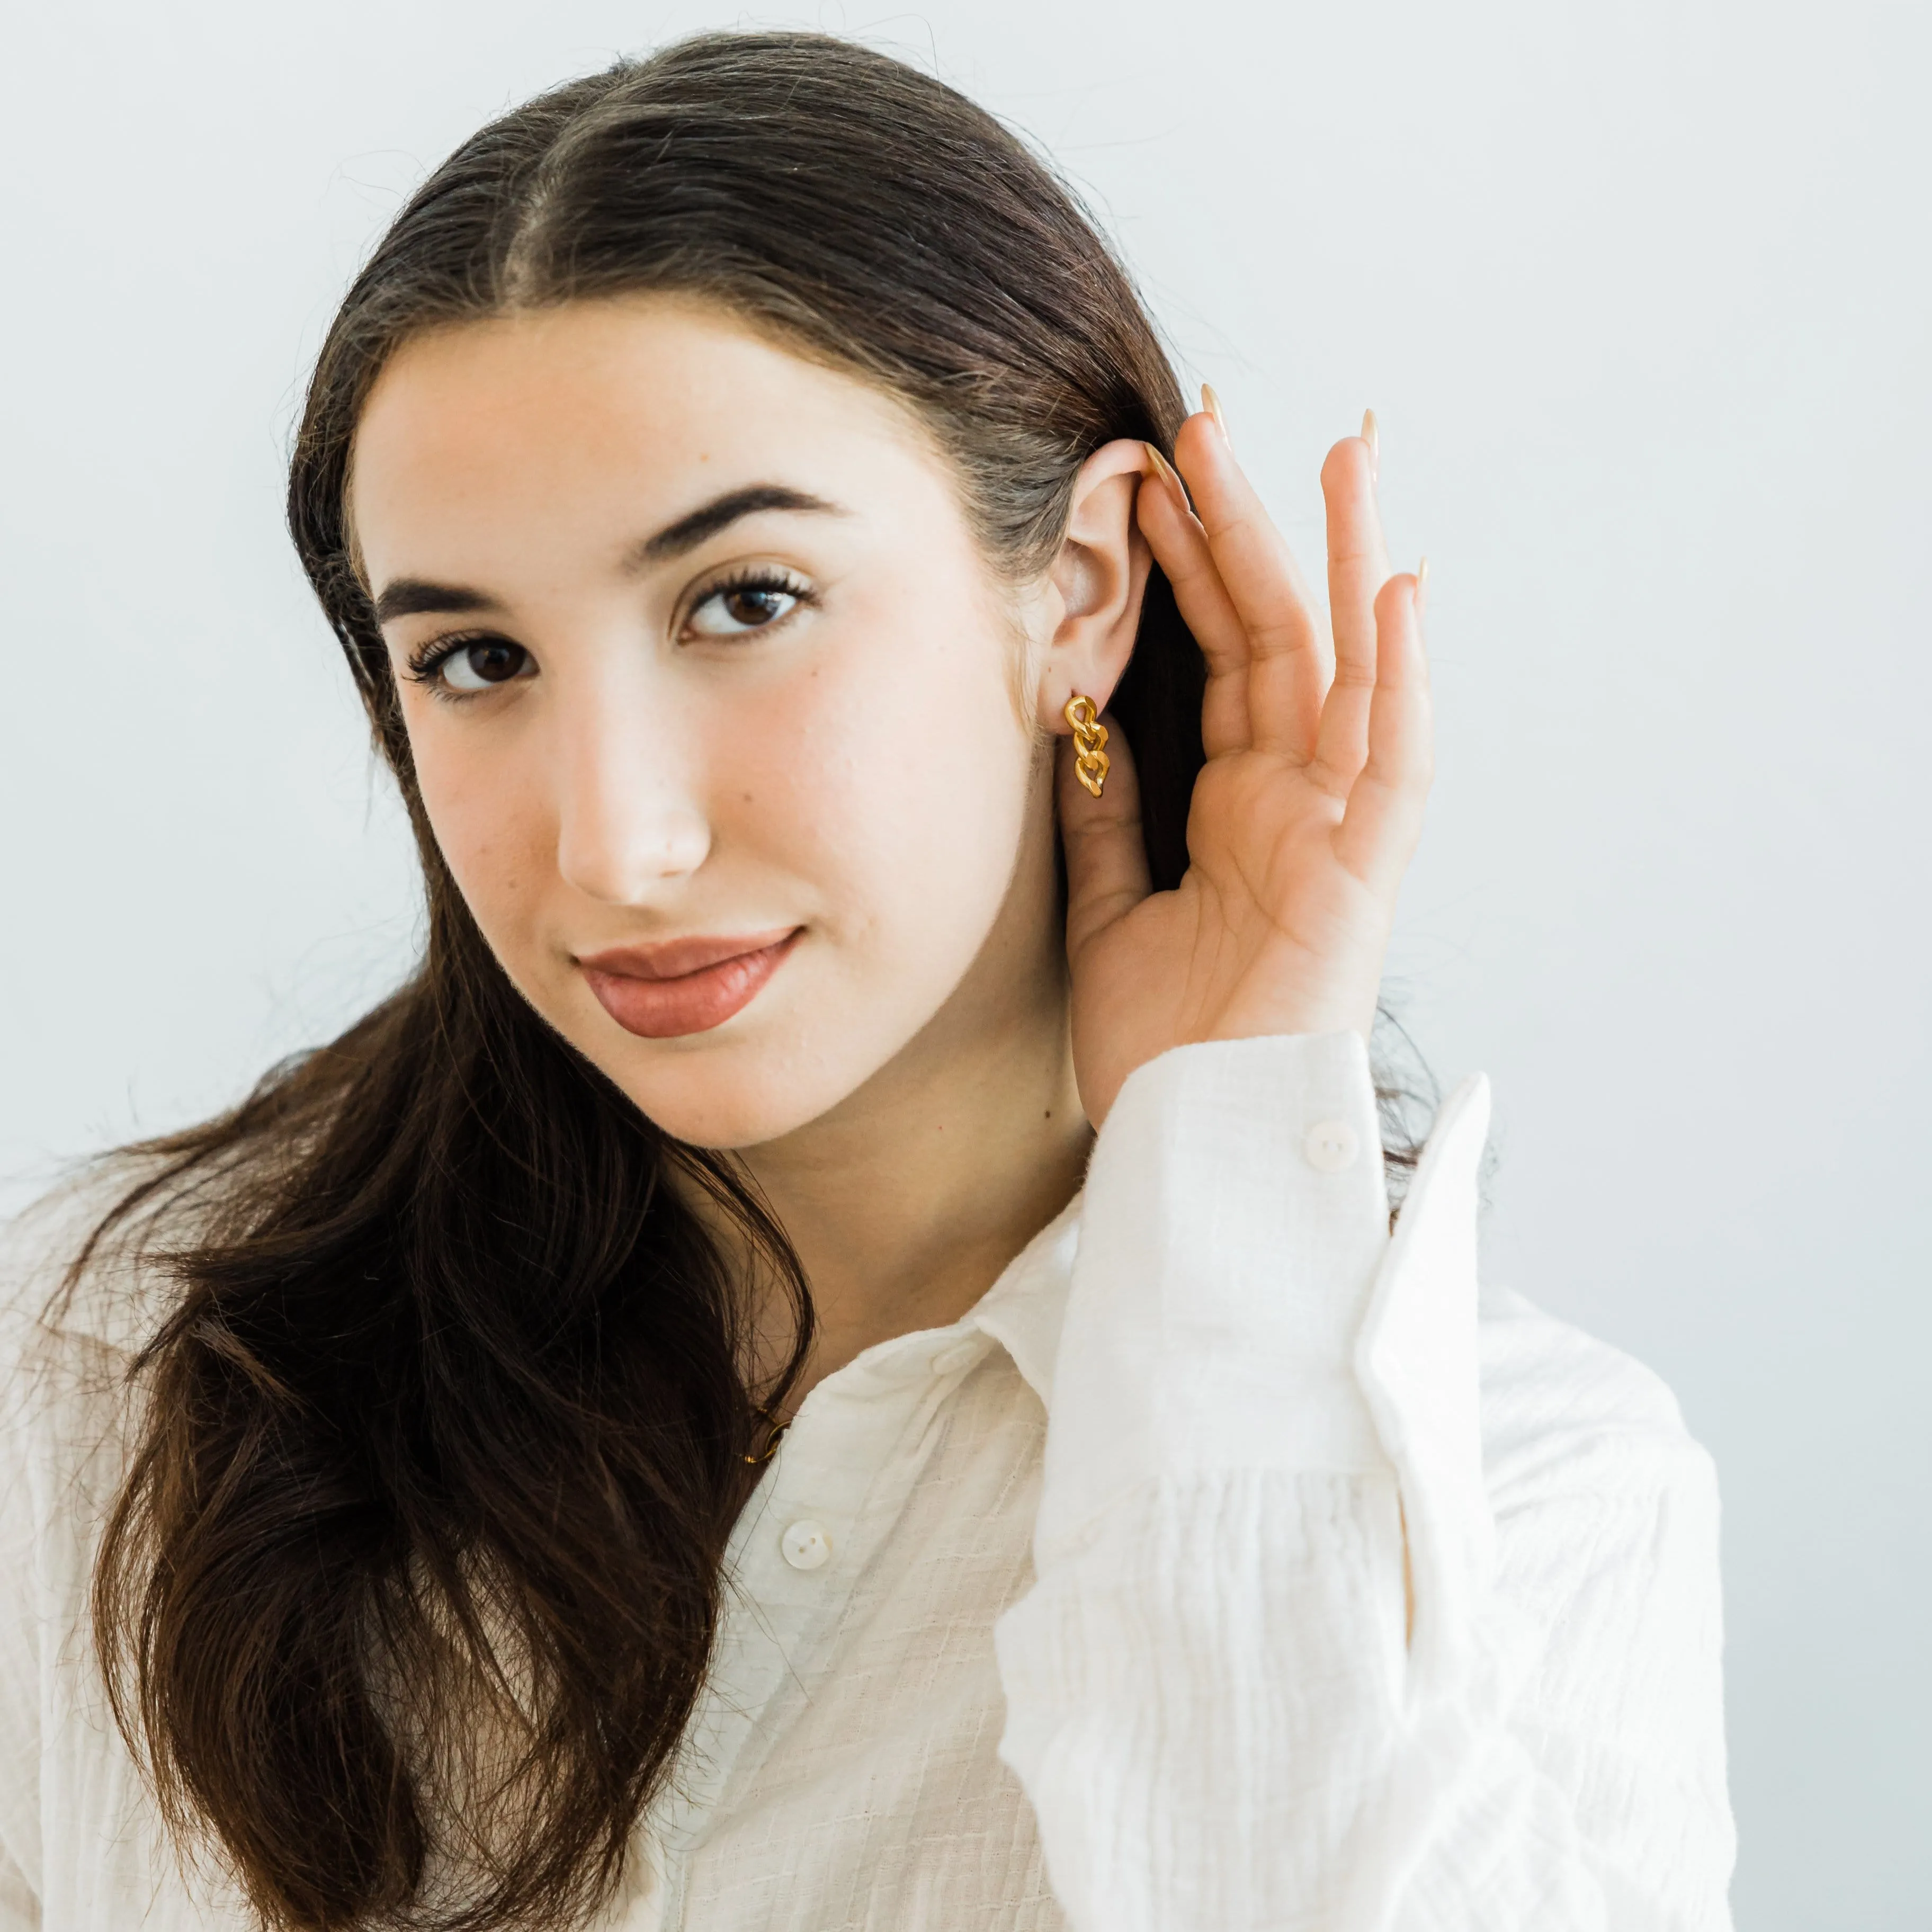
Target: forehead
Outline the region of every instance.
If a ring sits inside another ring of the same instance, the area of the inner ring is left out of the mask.
[[[855,502],[904,491],[916,476],[944,487],[944,466],[930,436],[909,408],[874,387],[787,347],[722,310],[683,299],[650,297],[600,300],[464,324],[412,338],[393,355],[372,390],[358,425],[350,487],[352,519],[365,547],[516,506],[513,514],[582,520],[593,504],[619,498],[626,524],[749,479],[786,482]]]

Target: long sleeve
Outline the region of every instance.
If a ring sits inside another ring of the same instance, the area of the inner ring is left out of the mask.
[[[1714,1479],[1665,1392],[1641,1369],[1515,1302],[1478,1300],[1474,1230],[1487,1092],[1472,1082],[1444,1108],[1394,1237],[1389,1236],[1372,1092],[1360,1042],[1344,1036],[1246,1041],[1178,1049],[1137,1071],[1096,1144],[1051,1399],[1033,1587],[996,1630],[1008,1718],[1002,1749],[1035,1808],[1052,1885],[1076,1932],[1318,1928],[1321,1932],[1714,1932],[1724,1926],[1732,1839],[1724,1796]]]

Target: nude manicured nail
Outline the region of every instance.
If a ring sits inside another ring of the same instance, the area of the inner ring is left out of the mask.
[[[1420,559],[1416,573],[1416,586],[1414,600],[1415,611],[1420,615],[1424,606],[1429,576],[1429,561],[1425,555]]]
[[[1372,482],[1378,482],[1378,428],[1374,411],[1371,408],[1364,410],[1360,431],[1360,439],[1366,444]]]
[[[1184,509],[1190,506],[1184,484],[1175,470],[1157,446],[1150,442],[1145,442],[1144,447],[1158,475],[1164,478],[1175,494],[1179,503]]]
[[[1212,418],[1226,441],[1232,446],[1220,399],[1212,386],[1204,382],[1201,392],[1202,406]]]

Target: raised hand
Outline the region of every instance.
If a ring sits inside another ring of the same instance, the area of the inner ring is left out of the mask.
[[[1186,491],[1155,451],[1138,489],[1136,516],[1208,664],[1202,731],[1208,760],[1195,787],[1188,826],[1189,869],[1175,891],[1151,893],[1141,837],[1132,748],[1114,730],[1108,747],[1113,765],[1100,800],[1078,784],[1069,740],[1059,749],[1058,804],[1069,875],[1068,950],[1072,976],[1073,1052],[1083,1106],[1097,1126],[1132,1070],[1170,1047],[1205,1040],[1370,1029],[1398,889],[1418,837],[1431,772],[1431,718],[1417,576],[1390,576],[1374,496],[1373,448],[1360,436],[1337,442],[1324,464],[1332,636],[1313,606],[1288,549],[1234,458],[1216,413],[1190,416],[1175,441]]]

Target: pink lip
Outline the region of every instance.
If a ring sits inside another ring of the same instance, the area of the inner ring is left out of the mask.
[[[729,938],[700,935],[650,945],[610,949],[578,958],[590,989],[610,1017],[628,1031],[646,1038],[670,1038],[705,1031],[722,1024],[749,1004],[778,968],[803,928],[793,926],[768,933]]]

